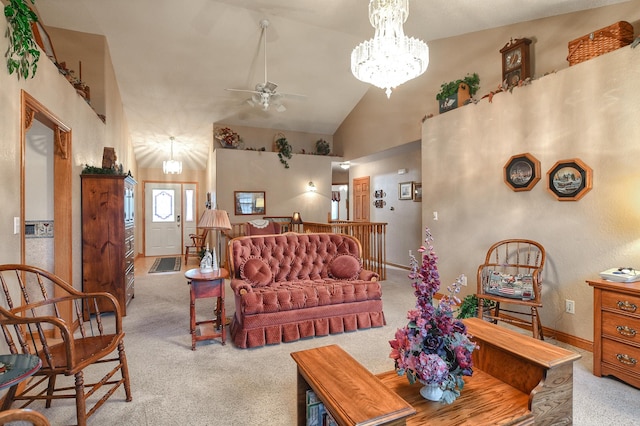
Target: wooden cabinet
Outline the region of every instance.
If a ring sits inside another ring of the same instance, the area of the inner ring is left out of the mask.
[[[126,315],[127,305],[134,296],[134,223],[135,203],[134,190],[136,182],[131,176],[117,175],[94,175],[82,174],[81,178],[82,194],[82,262],[83,292],[108,292],[115,296],[121,306],[122,314]],[[105,307],[99,306],[101,311]]]
[[[640,387],[640,282],[630,283],[617,283],[604,280],[590,280],[586,282],[594,288],[594,333],[593,356],[593,373],[597,376],[611,375],[636,387]]]

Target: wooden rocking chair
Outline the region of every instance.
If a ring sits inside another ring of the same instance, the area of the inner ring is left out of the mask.
[[[201,234],[188,234],[192,241],[192,245],[185,245],[185,266],[188,262],[188,258],[190,254],[190,249],[193,249],[197,253],[205,248],[208,234],[209,230],[205,228]]]
[[[75,399],[78,426],[85,426],[88,419],[117,389],[120,385],[124,385],[127,402],[132,400],[127,362],[124,350],[121,309],[115,297],[107,293],[84,293],[77,290],[55,275],[36,267],[25,265],[0,265],[0,326],[11,354],[26,353],[38,356],[42,362],[42,367],[27,383],[12,385],[5,396],[1,409],[8,410],[14,401],[26,401],[21,408],[25,407],[37,400],[45,400],[47,409],[55,399],[68,398]],[[87,411],[87,399],[104,385],[110,387],[95,396],[103,396]],[[97,381],[93,382],[93,375],[85,384],[85,371],[100,371]],[[97,363],[115,363],[105,375],[103,366],[93,369]],[[70,381],[58,376],[75,376],[75,383],[68,387]],[[115,377],[119,371],[121,378]]]
[[[542,245],[534,241],[523,239],[508,239],[496,243],[489,248],[484,263],[478,267],[477,280],[478,316],[495,322],[502,321],[524,326],[532,331],[533,337],[543,340],[543,331],[538,311],[542,306],[542,271],[545,261],[545,251]],[[510,310],[501,308],[501,304],[509,304],[522,306],[530,308],[530,313],[522,310]],[[506,312],[511,315],[500,314]]]

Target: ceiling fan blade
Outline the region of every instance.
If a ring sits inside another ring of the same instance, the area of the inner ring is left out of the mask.
[[[226,88],[225,90],[230,91],[242,92],[255,93],[260,94],[261,92],[255,90],[243,89]]]

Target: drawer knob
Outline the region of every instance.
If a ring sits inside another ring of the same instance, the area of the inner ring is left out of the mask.
[[[619,333],[623,336],[628,337],[635,337],[636,334],[636,330],[631,328],[627,326],[617,326],[616,328]]]
[[[634,358],[626,354],[617,354],[616,357],[620,363],[631,366],[635,366],[637,362],[638,361]]]
[[[618,308],[625,311],[630,312],[635,312],[637,309],[637,305],[634,304],[627,301],[621,302],[623,301],[618,301],[617,304]]]

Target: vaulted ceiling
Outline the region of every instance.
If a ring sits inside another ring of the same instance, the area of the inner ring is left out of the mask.
[[[368,2],[364,0],[100,0],[37,0],[36,5],[45,25],[106,36],[139,167],[159,167],[169,149],[169,136],[175,136],[175,156],[183,160],[188,168],[204,169],[214,123],[327,134],[333,134],[367,90],[379,90],[355,79],[350,70],[350,53],[356,45],[374,35],[368,19]],[[409,17],[403,28],[407,35],[429,41],[500,26],[622,2],[624,0],[411,0]],[[251,107],[246,101],[250,94],[224,90],[228,88],[252,89],[264,79],[264,56],[260,24],[264,18],[270,21],[267,33],[267,55],[268,79],[278,84],[278,91],[306,95],[303,99],[296,97],[283,99],[286,111],[280,112]]]

